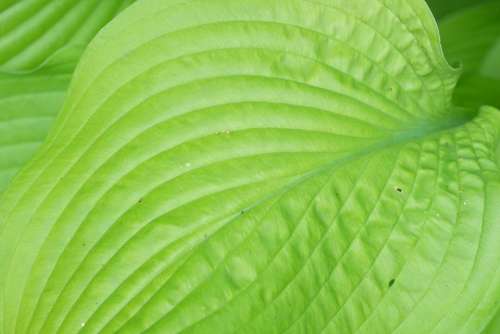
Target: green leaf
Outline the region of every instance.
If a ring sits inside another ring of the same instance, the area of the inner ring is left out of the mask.
[[[36,150],[45,138],[54,119],[61,108],[72,73],[87,43],[103,25],[131,0],[95,1],[91,0],[71,1],[62,0],[54,1],[25,0],[16,2],[8,1],[0,3],[0,194],[11,179],[32,157]]]
[[[426,0],[435,16],[439,19],[446,16],[451,14],[464,8],[471,7],[482,4],[490,2],[497,1],[498,0]]]
[[[26,162],[30,160],[45,138],[52,123],[62,106],[65,94],[80,51],[67,49],[64,53],[59,54],[51,63],[35,71],[28,73],[0,73],[0,192],[4,190],[10,180]]]
[[[464,106],[473,107],[477,106],[481,104],[486,104],[494,106],[500,106],[500,79],[497,79],[477,73],[469,73],[462,76],[456,89],[454,97],[456,103]]]
[[[500,330],[500,307],[491,321],[488,325],[486,329],[481,333],[483,334],[494,334],[499,332]]]
[[[446,17],[439,24],[446,56],[453,63],[462,63],[464,73],[458,84],[455,95],[455,102],[460,105],[474,107],[486,104],[500,107],[500,1],[488,3],[464,9]]]
[[[7,71],[22,71],[34,69],[65,48],[79,46],[85,46],[94,37],[98,30],[120,11],[134,0],[112,0],[108,1],[90,0],[59,0],[55,1],[43,0],[35,0],[13,1],[7,0],[0,5],[0,70]]]
[[[0,192],[4,189],[12,177],[32,156],[45,137],[51,124],[62,104],[65,91],[69,80],[68,72],[51,71],[45,70],[28,75],[0,74],[0,158]]]
[[[500,223],[500,153],[500,111],[488,106],[475,113],[452,106],[450,101],[458,73],[444,59],[435,22],[424,0],[211,0],[142,0],[129,7],[96,36],[79,64],[61,114],[36,157],[13,182],[0,201],[0,330],[2,334],[21,333],[404,333],[480,333],[496,314],[500,292]]]

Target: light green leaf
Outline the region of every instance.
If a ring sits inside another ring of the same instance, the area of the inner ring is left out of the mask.
[[[500,309],[498,309],[496,314],[492,320],[482,334],[495,334],[499,332],[500,332]]]
[[[62,106],[65,93],[69,84],[69,80],[79,57],[80,51],[67,49],[64,53],[59,54],[55,61],[35,71],[28,73],[0,73],[0,192],[4,190],[10,180],[26,162],[30,160],[45,138],[52,123]]]
[[[4,189],[12,177],[32,156],[45,137],[51,124],[62,104],[64,95],[69,79],[69,74],[65,71],[42,70],[28,75],[0,74],[0,191]]]
[[[496,313],[500,291],[500,223],[500,172],[499,167],[500,111],[487,106],[473,113],[452,106],[450,101],[458,73],[444,59],[435,22],[424,0],[170,0],[139,0],[98,33],[81,60],[63,110],[37,156],[4,193],[0,206],[0,333],[369,333],[481,333]]]
[[[106,1],[94,0],[34,0],[12,1],[8,0],[0,5],[0,70],[7,71],[23,71],[33,69],[41,65],[62,49],[69,47],[84,46],[94,37],[98,30],[121,10],[134,0],[110,0]]]
[[[464,72],[457,86],[455,97],[455,102],[460,105],[473,107],[488,104],[500,107],[500,1],[493,2],[464,9],[446,17],[439,24],[446,56],[453,63],[461,62]]]
[[[87,43],[108,20],[131,1],[127,0],[96,1],[90,0],[69,1],[63,0],[53,1],[25,0],[16,2],[10,1],[0,3],[0,193],[5,189],[10,180],[32,157],[35,151],[45,138],[54,118],[60,110],[73,71]]]

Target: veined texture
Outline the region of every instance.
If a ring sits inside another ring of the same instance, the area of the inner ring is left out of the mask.
[[[423,0],[170,0],[143,0],[132,5],[102,30],[91,43],[76,72],[63,111],[38,155],[13,183],[0,202],[0,330],[3,334],[30,333],[479,333],[496,313],[499,293],[500,235],[499,111],[488,106],[475,113],[451,106],[451,95],[459,73],[444,60],[435,21]]]
[[[110,0],[104,1],[84,0],[72,1],[60,0],[56,1],[25,0],[21,1],[3,1],[0,5],[0,194],[4,190],[15,174],[30,160],[46,137],[55,117],[61,109],[72,74],[83,51],[90,40],[105,23],[132,1],[128,0]]]

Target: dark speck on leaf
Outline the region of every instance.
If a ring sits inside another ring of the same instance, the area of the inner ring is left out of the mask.
[[[396,191],[402,193],[402,189],[398,187],[397,186]]]
[[[143,202],[143,199],[142,198],[138,200],[138,202],[139,204]]]
[[[394,278],[392,279],[388,282],[388,287],[392,287],[395,282],[395,279]]]

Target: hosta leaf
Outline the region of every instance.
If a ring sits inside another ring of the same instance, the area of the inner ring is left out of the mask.
[[[488,325],[486,329],[481,333],[483,334],[494,334],[500,332],[500,308],[492,320]]]
[[[45,138],[54,118],[60,110],[73,71],[89,39],[114,15],[131,1],[125,0],[95,1],[91,0],[69,1],[38,1],[27,0],[23,1],[9,1],[0,3],[0,194],[10,180],[26,162],[30,160],[37,148]]]
[[[6,0],[0,6],[0,69],[4,71],[20,71],[34,69],[65,48],[80,46],[85,46],[95,35],[99,29],[121,10],[134,0],[110,0],[106,1],[92,0],[34,0],[12,1]]]
[[[8,73],[0,73],[0,192],[4,189],[14,174],[31,158],[38,147],[45,138],[54,119],[62,105],[64,96],[77,58],[65,56],[63,60],[60,56],[56,64],[52,64],[33,72],[24,74]]]
[[[464,9],[446,17],[439,23],[446,56],[450,61],[463,63],[464,73],[458,84],[455,96],[456,104],[476,107],[483,104],[489,104],[499,107],[500,103],[500,1],[493,2]]]
[[[495,44],[499,40],[500,30],[500,2],[493,2],[491,3],[470,7],[457,12],[440,21],[440,29],[442,36],[442,40],[446,55],[452,62],[462,62],[465,72],[479,70],[491,51],[495,48]]]
[[[500,79],[496,79],[473,71],[472,73],[464,74],[460,80],[456,90],[455,97],[454,96],[456,102],[466,106],[474,107],[482,103],[478,101],[484,101],[483,103],[495,106],[500,106]]]
[[[0,323],[3,333],[324,333],[477,333],[483,331],[496,313],[500,288],[500,228],[499,111],[489,106],[473,113],[451,106],[450,100],[458,73],[444,61],[435,21],[423,0],[211,0],[143,0],[131,6],[101,31],[82,58],[62,112],[38,155],[5,192],[0,207]]]
[[[447,15],[465,8],[490,2],[496,1],[498,0],[426,0],[435,16],[439,18],[445,17]]]

